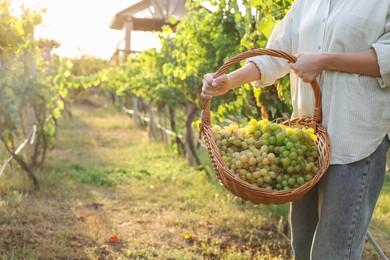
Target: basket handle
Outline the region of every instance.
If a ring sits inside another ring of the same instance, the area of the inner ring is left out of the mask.
[[[237,55],[228,61],[223,64],[217,71],[214,76],[215,78],[225,73],[227,69],[228,69],[238,62],[251,57],[265,55],[276,57],[284,58],[289,61],[293,63],[298,59],[295,56],[282,51],[273,49],[265,48],[258,48],[260,49],[255,49],[247,51]],[[315,107],[313,117],[313,121],[317,123],[322,123],[322,105],[320,88],[316,79],[315,79],[310,83],[314,92],[315,100]],[[210,107],[211,99],[204,100],[202,115],[201,121],[203,125],[210,125]]]

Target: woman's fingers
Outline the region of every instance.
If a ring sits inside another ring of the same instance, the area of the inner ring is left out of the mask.
[[[212,87],[217,88],[219,88],[223,86],[225,82],[226,75],[222,75],[216,78],[212,81]]]
[[[311,81],[304,72],[299,70],[299,69],[296,68],[295,63],[290,63],[290,67],[298,77],[302,79],[302,81],[306,83],[310,83],[312,80]]]
[[[211,73],[208,73],[210,74],[206,74],[204,77],[204,78],[203,82],[211,86],[212,83],[214,79],[213,76],[215,74]]]
[[[324,70],[324,65],[321,58],[322,53],[299,53],[295,56],[299,59],[294,63],[290,63],[290,67],[295,73],[297,75],[301,78],[303,82],[309,83],[315,80],[318,75]]]
[[[203,81],[202,91],[201,96],[204,99],[210,99],[214,96],[222,95],[221,94],[220,88],[225,84],[226,80],[226,75],[222,75],[216,78],[213,78],[214,74],[210,73],[205,75]]]
[[[215,92],[216,91],[208,88],[210,88],[209,86],[211,85],[205,85],[202,87],[202,91],[201,96],[203,99],[210,99],[215,95],[213,95]]]
[[[213,80],[213,74],[206,74],[204,77],[203,82],[202,80],[203,84],[202,89],[201,98],[206,99],[211,99],[214,93],[214,87],[212,86]]]

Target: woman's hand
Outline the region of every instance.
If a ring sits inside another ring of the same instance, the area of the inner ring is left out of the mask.
[[[222,95],[226,93],[231,89],[229,80],[228,75],[224,74],[214,79],[213,77],[214,73],[209,73],[204,76],[201,97],[204,99],[210,99],[214,96],[218,96]]]
[[[238,87],[244,84],[255,81],[261,79],[261,73],[257,67],[253,62],[248,62],[246,65],[228,74],[228,75],[224,74],[214,79],[215,73],[210,73],[205,75],[203,80],[203,84],[201,96],[204,99],[210,99],[214,96],[219,96],[225,94],[230,90],[234,88]]]
[[[295,63],[290,64],[291,69],[305,82],[312,82],[323,70],[332,71],[336,71],[350,73],[354,73],[368,76],[379,77],[381,76],[377,56],[375,50],[371,48],[371,49],[365,51],[359,52],[333,53],[300,53],[296,55],[298,59]]]
[[[323,57],[323,53],[300,53],[295,56],[298,58],[296,62],[290,64],[290,68],[303,80],[303,82],[309,83],[315,80],[318,75],[325,69],[325,65]]]

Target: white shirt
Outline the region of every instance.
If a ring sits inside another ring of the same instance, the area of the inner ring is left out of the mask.
[[[266,47],[281,50],[294,54],[301,52],[358,52],[374,48],[376,52],[381,75],[379,78],[349,73],[325,71],[317,78],[322,94],[323,124],[329,134],[331,147],[331,164],[344,164],[354,162],[364,158],[373,153],[386,135],[390,136],[390,0],[296,0],[285,17],[276,27]],[[290,72],[290,82],[293,105],[293,117],[312,116],[314,109],[314,96],[310,85],[303,82],[291,71],[288,63],[283,58],[274,58],[267,56],[259,56],[248,59],[256,64],[262,75],[262,79],[254,84],[257,86],[266,86],[271,84],[279,78]]]

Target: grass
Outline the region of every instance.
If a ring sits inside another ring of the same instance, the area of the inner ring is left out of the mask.
[[[288,206],[256,206],[242,201],[231,195],[214,181],[210,182],[204,173],[187,166],[184,160],[176,157],[164,144],[149,142],[146,133],[136,128],[125,115],[103,102],[98,106],[78,105],[73,108],[73,118],[61,118],[57,146],[50,153],[45,167],[37,170],[42,189],[37,192],[30,190],[31,185],[17,167],[8,168],[0,180],[0,259],[287,259],[291,257],[286,219]],[[373,225],[390,234],[389,183],[388,179],[374,215]],[[389,244],[390,239],[373,229],[373,234],[382,247]],[[373,248],[367,243],[364,259],[378,258]],[[390,256],[390,247],[384,251]],[[207,163],[207,155],[202,158]]]

